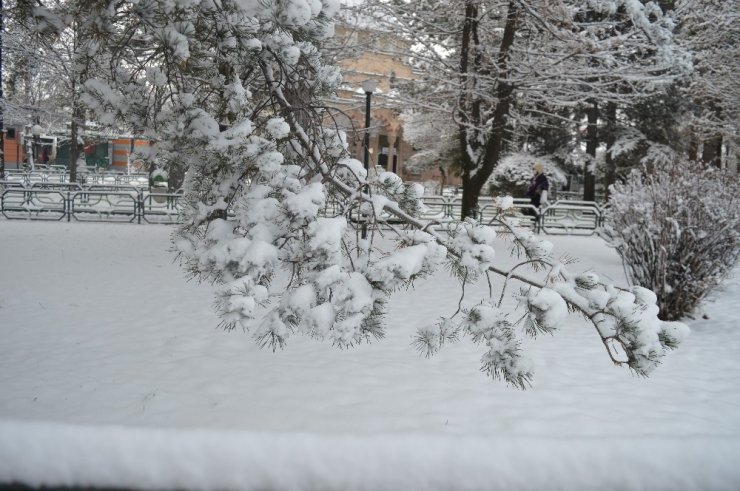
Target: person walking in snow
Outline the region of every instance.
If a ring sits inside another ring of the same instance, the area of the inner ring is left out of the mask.
[[[532,205],[538,210],[543,204],[546,206],[548,201],[547,198],[549,190],[549,182],[544,172],[545,168],[541,162],[536,162],[533,167],[533,170],[535,174],[532,178],[526,194],[530,199]]]

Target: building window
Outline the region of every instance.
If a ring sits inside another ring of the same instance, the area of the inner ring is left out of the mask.
[[[14,140],[16,137],[16,132],[15,128],[8,128],[7,131],[6,138],[10,140]]]

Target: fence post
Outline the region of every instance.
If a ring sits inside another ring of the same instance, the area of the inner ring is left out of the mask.
[[[138,189],[137,194],[137,200],[135,206],[136,207],[138,207],[138,211],[135,211],[135,212],[137,216],[137,223],[141,225],[142,216],[144,212],[144,204],[143,191]]]
[[[65,210],[67,214],[67,221],[69,222],[71,221],[72,209],[73,206],[70,191],[67,191],[66,195],[65,206]]]

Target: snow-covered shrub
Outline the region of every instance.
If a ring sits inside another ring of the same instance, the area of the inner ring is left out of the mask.
[[[633,171],[624,182],[615,184],[612,188],[606,233],[620,255],[633,282],[656,293],[661,319],[674,320],[691,314],[701,300],[730,272],[740,256],[740,182],[737,175],[685,161],[678,161],[668,165],[654,166],[653,170]]]
[[[562,188],[567,182],[567,177],[565,173],[553,160],[546,157],[539,157],[529,153],[522,152],[510,154],[502,158],[500,162],[495,168],[488,181],[491,193],[496,195],[507,194],[516,197],[524,197],[533,175],[533,166],[537,161],[545,164],[545,173],[548,178],[551,188]]]

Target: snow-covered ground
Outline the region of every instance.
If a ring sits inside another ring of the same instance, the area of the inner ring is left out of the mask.
[[[33,485],[86,485],[170,489],[462,490],[467,489],[740,490],[740,324],[735,306],[740,295],[740,273],[704,309],[709,319],[691,321],[692,335],[649,379],[636,378],[626,369],[613,366],[593,329],[577,318],[563,331],[526,343],[535,367],[534,387],[523,393],[486,378],[478,369],[483,348],[464,342],[448,346],[433,359],[420,358],[410,343],[415,329],[455,310],[460,287],[443,275],[417,284],[414,292],[401,292],[391,301],[386,340],[342,351],[310,339],[294,339],[284,352],[260,351],[248,333],[221,330],[211,307],[211,286],[188,283],[167,250],[170,228],[158,226],[14,222],[0,219],[0,482],[20,481]],[[550,237],[558,249],[583,258],[574,269],[594,269],[618,280],[623,277],[620,261],[598,238]],[[474,303],[486,288],[481,284],[467,302]]]

